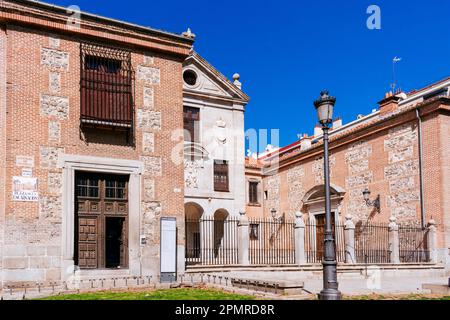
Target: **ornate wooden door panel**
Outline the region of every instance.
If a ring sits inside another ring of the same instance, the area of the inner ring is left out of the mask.
[[[80,268],[85,269],[110,268],[128,268],[128,176],[123,176],[83,173],[77,173],[76,178],[76,231],[75,248],[76,246],[75,258],[76,262]]]
[[[84,268],[89,269],[98,267],[98,245],[97,241],[98,235],[98,222],[96,218],[91,219],[87,218],[81,218],[78,220],[79,240],[78,244],[79,248],[78,259],[80,268]]]
[[[325,229],[326,227],[326,218],[325,214],[320,214],[322,215],[317,215],[315,216],[316,220],[316,233],[317,257],[320,261],[323,259],[324,251]],[[335,230],[335,215],[332,211],[332,227],[334,238],[336,233]]]

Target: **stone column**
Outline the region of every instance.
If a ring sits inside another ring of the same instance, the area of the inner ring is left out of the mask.
[[[295,214],[296,218],[295,225],[295,261],[296,265],[300,266],[306,264],[305,245],[305,223],[303,219],[303,215],[300,211]]]
[[[428,237],[427,241],[429,253],[430,254],[429,258],[431,263],[438,263],[437,246],[437,230],[436,223],[433,219],[429,221],[428,229],[428,233],[427,237]]]
[[[355,226],[353,221],[353,217],[351,215],[347,215],[346,217],[346,221],[344,227],[345,250],[345,263],[350,264],[354,264],[356,263],[355,254]]]
[[[240,219],[238,225],[238,261],[240,265],[246,266],[250,265],[249,254],[249,221],[247,216],[245,210],[240,210]]]
[[[397,219],[396,217],[392,217],[390,218],[389,231],[389,244],[390,258],[390,262],[393,264],[399,264],[400,262],[400,258],[399,237],[399,228],[397,223]]]

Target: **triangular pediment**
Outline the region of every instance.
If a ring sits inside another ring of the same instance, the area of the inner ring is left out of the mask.
[[[184,81],[183,86],[185,92],[196,93],[203,95],[214,97],[237,100],[241,100],[242,102],[247,103],[249,99],[243,92],[216,69],[196,53],[194,53],[185,60],[183,67],[183,73],[189,70],[194,72],[196,76],[195,83],[188,84]]]

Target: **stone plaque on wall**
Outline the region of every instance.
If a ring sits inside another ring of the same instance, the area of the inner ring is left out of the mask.
[[[24,156],[17,156],[16,159],[16,166],[21,167],[33,168],[34,166],[34,157]]]

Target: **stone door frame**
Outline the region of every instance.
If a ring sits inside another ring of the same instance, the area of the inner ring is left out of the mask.
[[[70,155],[60,155],[59,161],[59,167],[63,168],[62,189],[62,252],[61,279],[64,281],[69,279],[75,272],[74,252],[75,242],[75,175],[76,171],[94,172],[99,173],[129,175],[129,233],[129,269],[125,270],[82,270],[78,271],[80,276],[102,276],[105,272],[111,276],[129,275],[136,276],[141,276],[140,246],[141,214],[141,176],[144,169],[144,164],[140,161],[121,159],[93,157],[88,156]]]

